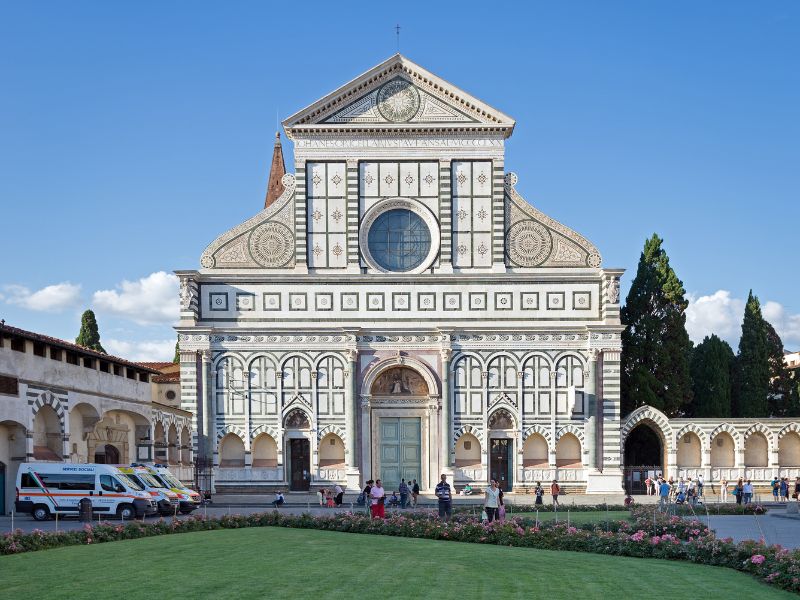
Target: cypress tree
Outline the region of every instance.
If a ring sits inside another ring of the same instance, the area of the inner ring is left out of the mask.
[[[100,342],[100,337],[97,322],[94,314],[92,310],[87,310],[82,314],[81,321],[81,326],[79,334],[75,341],[76,344],[95,350],[99,352],[106,353]]]
[[[180,360],[179,349],[179,337],[178,335],[178,340],[176,340],[174,357],[172,362],[175,364],[179,364]]]
[[[738,390],[736,404],[736,417],[767,417],[769,413],[768,400],[770,376],[767,335],[767,330],[762,315],[758,298],[750,290],[745,310],[737,360],[737,382]]]
[[[768,402],[769,416],[778,417],[795,416],[788,413],[792,411],[792,406],[794,399],[794,391],[789,370],[784,360],[784,348],[781,338],[770,323],[764,319],[764,325],[766,330],[767,350],[769,369],[769,381]]]
[[[622,408],[624,414],[646,403],[672,417],[682,415],[685,406],[692,398],[689,371],[689,354],[692,347],[685,326],[685,311],[688,305],[682,283],[669,264],[669,259],[662,245],[663,240],[655,234],[645,242],[639,262],[636,275],[621,313],[622,322],[625,326],[622,336],[622,361],[621,384]]]
[[[731,416],[732,373],[735,362],[735,356],[729,344],[715,335],[706,338],[693,351],[691,356],[690,369],[692,383],[693,399],[689,411],[693,417],[704,418],[722,418]]]

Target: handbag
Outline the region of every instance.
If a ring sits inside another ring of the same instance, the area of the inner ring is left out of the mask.
[[[499,505],[497,513],[498,515],[501,519],[504,518],[506,513],[504,505]]]
[[[481,514],[481,519],[482,521],[486,521],[488,520],[488,516],[486,510],[484,509]]]

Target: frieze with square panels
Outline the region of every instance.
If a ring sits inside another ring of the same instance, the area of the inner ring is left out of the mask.
[[[526,291],[515,291],[516,285],[486,293],[483,285],[461,286],[462,290],[451,291],[454,286],[425,286],[400,284],[383,286],[387,291],[353,291],[352,286],[342,285],[324,285],[320,291],[304,286],[309,291],[261,291],[258,286],[236,286],[229,292],[209,291],[203,296],[202,309],[204,314],[216,321],[240,318],[247,319],[288,311],[303,320],[303,314],[318,312],[333,313],[327,318],[344,320],[351,318],[341,313],[383,312],[388,313],[431,313],[439,310],[445,313],[461,313],[495,311],[505,313],[507,318],[555,315],[566,320],[598,318],[599,285],[595,284],[589,289],[570,289],[562,291],[530,291],[531,285],[525,285]],[[428,290],[419,290],[420,286],[433,288]],[[544,306],[540,301],[543,294],[545,298]],[[239,291],[244,287],[252,290]]]

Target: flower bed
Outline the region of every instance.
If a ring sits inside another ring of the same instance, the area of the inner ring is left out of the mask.
[[[152,523],[131,522],[124,525],[104,523],[75,531],[23,533],[19,530],[0,538],[0,554],[12,554],[71,545],[99,543],[168,534],[221,529],[274,526],[488,544],[565,551],[575,551],[636,557],[686,560],[706,565],[723,566],[750,573],[770,584],[800,593],[800,552],[754,542],[733,543],[730,539],[718,539],[699,521],[654,512],[651,507],[637,507],[632,512],[632,520],[617,521],[609,532],[597,525],[568,526],[564,523],[545,523],[535,527],[527,520],[518,518],[487,524],[467,515],[456,515],[450,523],[443,523],[430,512],[391,515],[385,520],[372,520],[364,514],[341,513],[322,516],[284,514],[277,511],[240,516],[236,515],[213,518],[194,517],[183,520],[160,521]]]
[[[750,515],[754,514],[761,515],[767,513],[767,508],[762,505],[753,503],[745,505],[709,503],[705,505],[699,504],[694,507],[694,513],[688,505],[670,505],[670,510],[679,514],[688,515],[695,514],[699,516],[706,514],[706,507],[710,515]],[[563,502],[558,510],[559,513],[574,512],[623,511],[634,509],[645,509],[654,510],[658,508],[658,504],[636,504],[632,507],[627,507],[623,505],[608,505],[604,504],[592,505],[571,505]],[[515,513],[520,512],[554,512],[553,504],[533,505],[514,504],[506,506],[507,511]],[[472,513],[476,508],[480,508],[480,504],[470,506],[454,507],[454,513]]]

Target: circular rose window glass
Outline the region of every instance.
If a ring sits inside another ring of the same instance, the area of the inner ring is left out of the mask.
[[[428,227],[422,218],[410,210],[404,209],[393,209],[385,212],[376,218],[369,230],[367,239],[370,255],[382,268],[388,271],[405,272],[419,267],[429,254],[431,247],[431,235]]]

